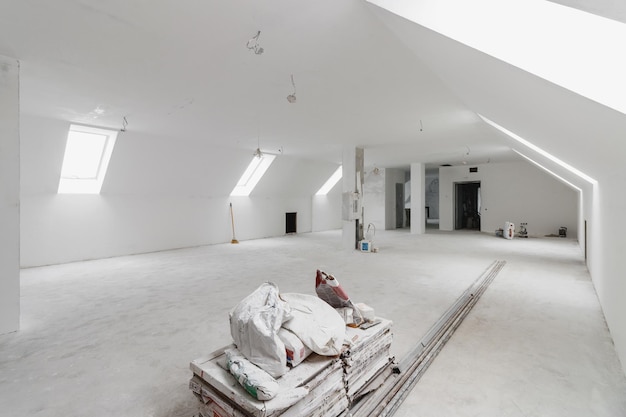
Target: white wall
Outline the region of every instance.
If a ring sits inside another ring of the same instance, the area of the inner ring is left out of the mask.
[[[387,170],[379,167],[375,173],[372,167],[365,167],[364,198],[364,227],[366,228],[369,223],[373,223],[377,230],[384,230],[386,225],[385,217],[386,193],[386,183],[385,179],[387,175]]]
[[[593,276],[603,278],[594,280],[595,285],[617,349],[621,356],[622,366],[626,369],[626,277],[625,270],[626,238],[623,232],[623,225],[626,212],[626,196],[624,192],[626,181],[626,167],[622,166],[605,176],[600,177],[599,198],[600,216],[599,223],[599,232],[600,248],[595,248],[595,254],[599,259],[592,271]],[[622,154],[626,156],[626,146],[622,144]]]
[[[249,151],[214,147],[206,141],[179,141],[175,138],[150,137],[131,131],[119,134],[101,195],[57,195],[57,189],[69,122],[29,116],[22,118],[22,225],[22,266],[35,266],[208,244],[230,241],[232,235],[229,208],[230,201],[234,206],[236,238],[242,240],[283,235],[285,231],[285,212],[298,212],[298,233],[312,231],[312,196],[333,172],[337,165],[292,158],[284,154],[277,158],[250,197],[230,198],[229,194],[253,156]],[[317,217],[319,224],[332,225],[333,221],[327,217],[333,211],[318,200]],[[330,198],[327,203],[336,207],[336,200]]]
[[[430,172],[426,172],[425,191],[425,205],[429,207],[429,214],[428,218],[433,219],[439,219],[439,176],[438,171],[434,173]]]
[[[312,223],[311,227],[313,232],[341,229],[342,227],[341,215],[342,207],[342,199],[340,182],[330,193],[325,196],[320,196],[314,195],[312,199]]]
[[[19,301],[20,297],[19,276],[19,269],[20,215],[19,208],[20,202],[19,187],[20,163],[19,152],[20,148],[19,125],[19,63],[13,59],[0,56],[0,232],[0,334],[19,330]]]
[[[528,223],[529,236],[543,236],[549,234],[558,234],[559,227],[564,226],[568,228],[568,237],[577,237],[579,201],[579,196],[577,192],[536,167],[524,161],[519,162],[478,165],[478,173],[469,173],[469,166],[441,167],[439,176],[440,198],[440,230],[454,230],[454,182],[480,181],[482,201],[481,216],[481,231],[492,232],[503,227],[506,221],[512,221],[518,229],[521,222]]]

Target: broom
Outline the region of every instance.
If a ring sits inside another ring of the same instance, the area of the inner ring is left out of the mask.
[[[231,219],[232,231],[233,237],[231,241],[231,244],[237,244],[239,243],[237,239],[235,237],[234,218],[232,203],[230,203],[230,213]]]

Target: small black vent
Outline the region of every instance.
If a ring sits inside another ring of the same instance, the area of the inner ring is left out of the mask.
[[[470,173],[474,173],[478,172],[478,167],[470,167],[469,170]]]

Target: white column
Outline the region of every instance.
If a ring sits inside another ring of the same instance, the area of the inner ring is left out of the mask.
[[[411,170],[411,234],[424,234],[425,232],[426,217],[425,200],[425,166],[421,163],[411,163]]]
[[[347,249],[355,249],[357,244],[357,218],[362,225],[362,213],[360,206],[363,200],[362,196],[364,172],[364,149],[354,147],[344,146],[342,157],[342,171],[343,175],[342,182],[342,225],[342,233],[343,247]],[[354,193],[358,193],[359,200],[356,205],[356,212],[355,206],[351,201],[351,197]]]
[[[15,60],[0,55],[0,232],[0,334],[16,331],[19,327],[19,309],[20,289],[19,283],[20,265],[20,227],[19,208],[20,188],[19,94],[19,63]]]

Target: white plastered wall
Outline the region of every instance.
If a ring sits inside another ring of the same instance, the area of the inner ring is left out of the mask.
[[[386,183],[387,169],[378,168],[375,172],[373,167],[365,167],[364,197],[364,223],[366,228],[369,223],[373,223],[377,230],[384,230],[386,225],[385,219],[386,213]]]
[[[435,172],[427,172],[425,180],[425,205],[429,207],[427,219],[439,219],[439,175],[438,170]]]
[[[478,172],[469,172],[469,166],[441,167],[439,172],[440,202],[440,230],[454,230],[454,183],[480,181],[482,202],[481,211],[481,231],[492,232],[499,228],[503,228],[506,221],[512,221],[518,229],[521,222],[528,223],[529,236],[542,236],[550,234],[558,234],[559,227],[563,226],[568,228],[568,236],[576,238],[578,234],[579,193],[544,172],[524,161],[518,162],[477,165]]]
[[[20,297],[19,270],[20,215],[19,176],[20,161],[19,156],[19,64],[16,60],[0,55],[0,232],[0,334],[16,331],[19,327],[19,301]]]
[[[342,203],[341,187],[338,185],[330,192],[324,196],[320,196],[314,195],[312,199],[312,222],[311,227],[313,232],[341,229],[342,225],[341,217]]]
[[[228,197],[252,157],[252,152],[216,147],[201,141],[187,142],[165,137],[150,137],[130,131],[119,134],[101,195],[58,195],[57,189],[69,122],[31,116],[22,118],[22,247],[21,266],[35,266],[217,243],[228,242],[232,236],[229,202],[233,204],[236,239],[243,240],[283,235],[285,231],[285,212],[298,212],[298,233],[311,232],[313,213],[312,196],[333,172],[337,165],[278,156],[250,197]],[[337,204],[336,198],[318,202],[315,208],[318,225],[331,228],[339,221],[341,215],[330,207]]]

